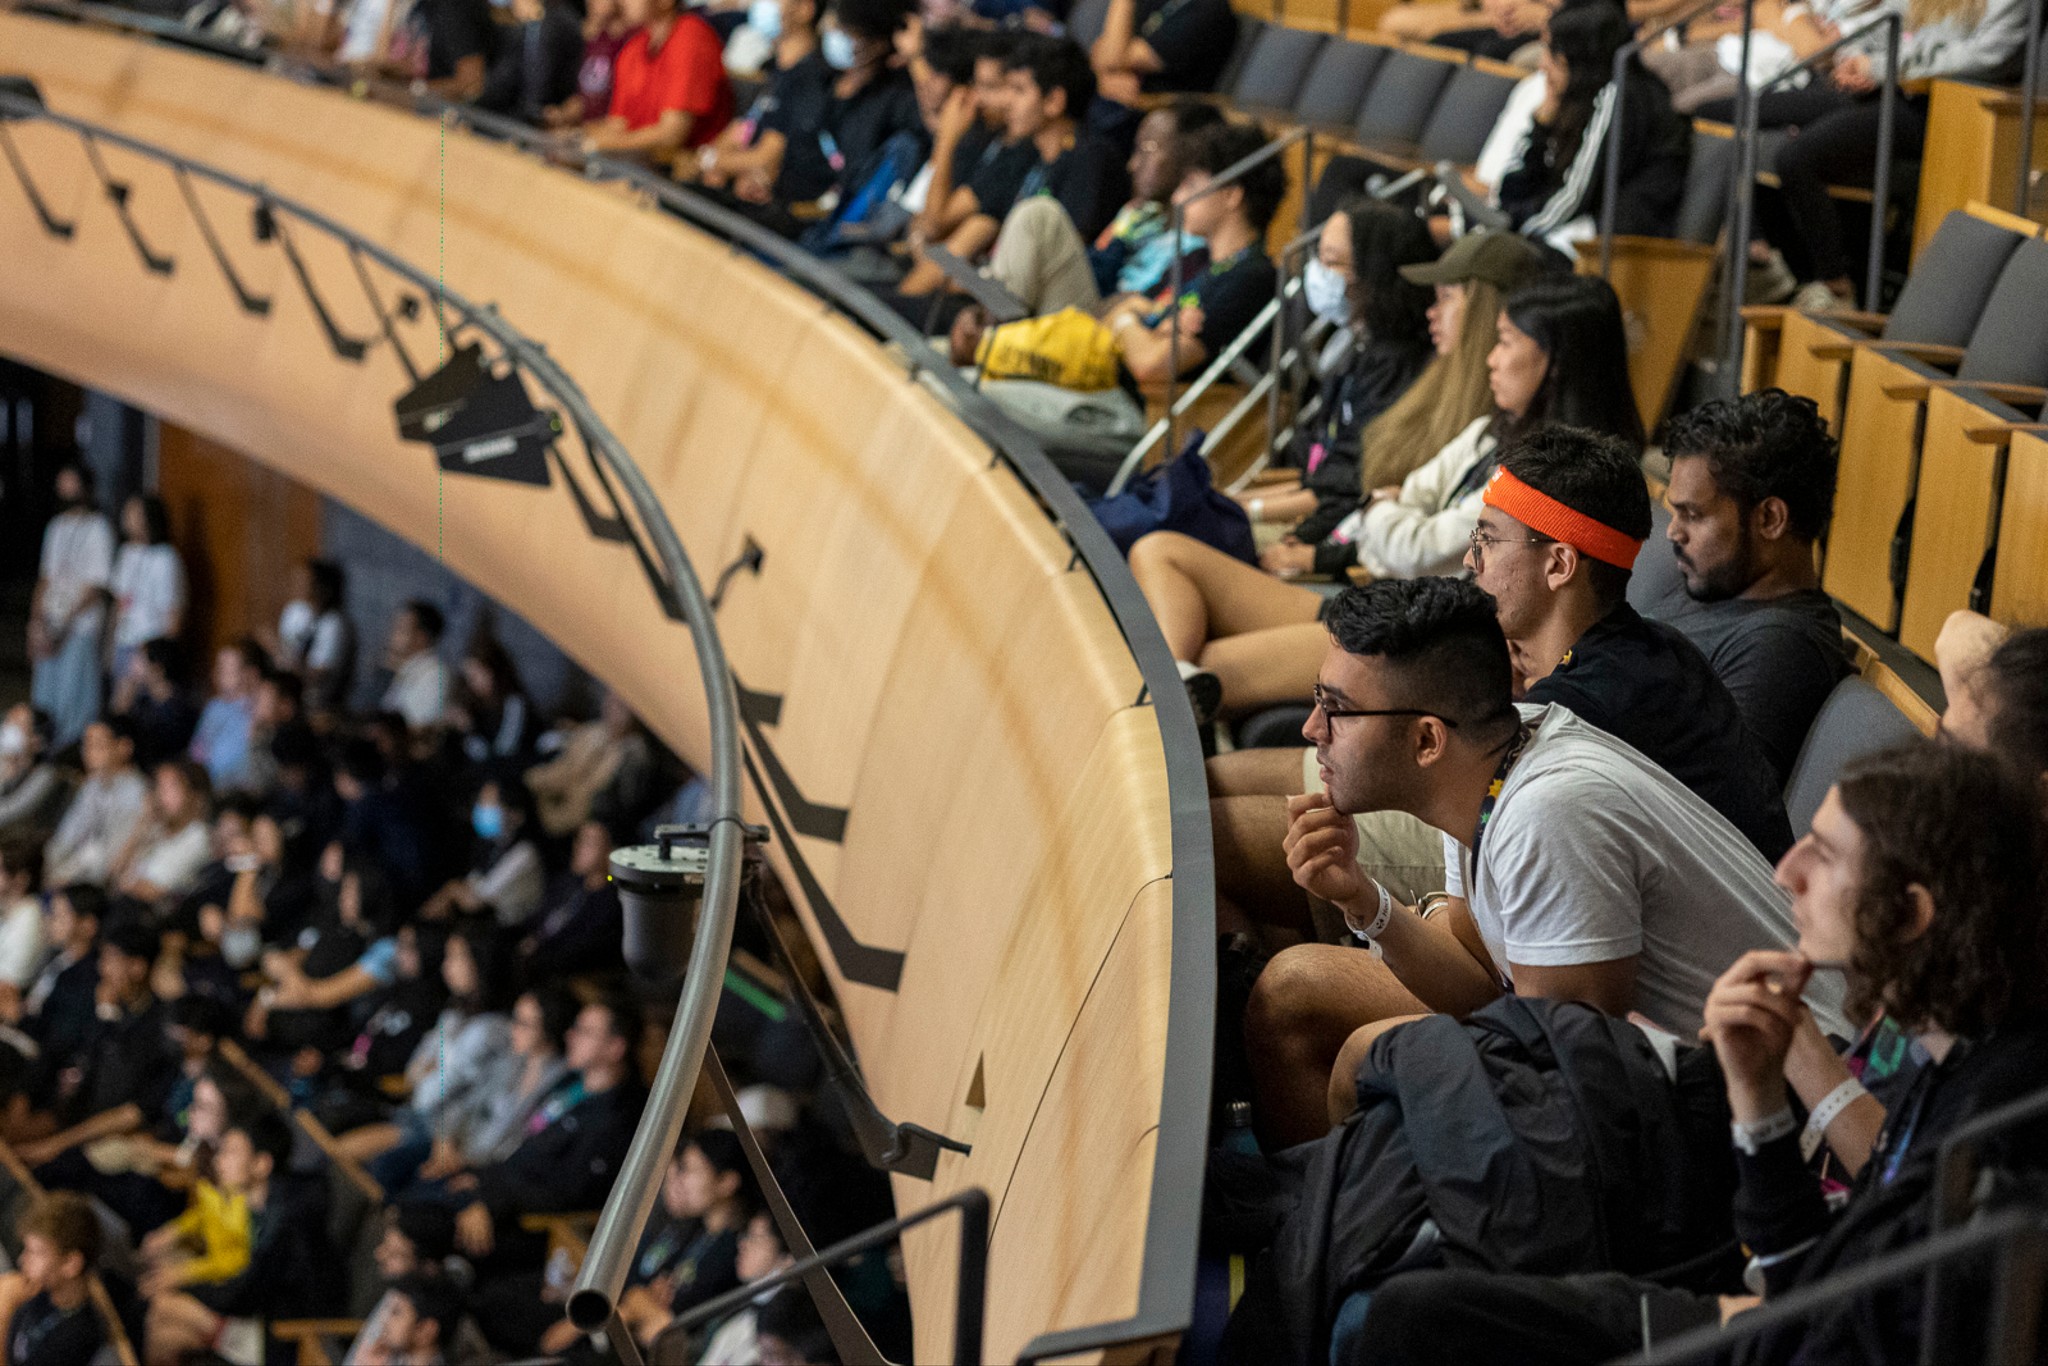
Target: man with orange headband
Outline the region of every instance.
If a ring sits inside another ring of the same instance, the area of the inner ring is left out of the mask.
[[[1651,527],[1651,505],[1635,454],[1624,443],[1578,428],[1554,426],[1530,433],[1510,450],[1489,481],[1465,563],[1479,586],[1493,596],[1526,704],[1558,703],[1643,753],[1737,827],[1773,863],[1794,842],[1777,777],[1731,694],[1701,651],[1673,626],[1644,620],[1625,600],[1632,567]]]

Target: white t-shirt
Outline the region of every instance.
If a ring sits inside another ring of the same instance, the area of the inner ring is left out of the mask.
[[[109,587],[114,553],[114,540],[110,524],[97,513],[83,510],[56,515],[46,527],[41,552],[39,575],[46,583],[41,607],[45,620],[53,625],[63,620],[91,591]],[[97,628],[104,608],[96,604],[79,615],[77,625],[88,629]]]
[[[174,833],[161,835],[138,851],[128,870],[129,876],[150,883],[166,893],[177,894],[188,890],[211,859],[211,836],[208,822],[194,819]]]
[[[349,625],[345,616],[338,610],[331,610],[316,617],[312,605],[302,600],[294,600],[286,605],[281,614],[278,635],[291,664],[311,670],[330,670],[342,666],[349,642]]]
[[[120,546],[112,574],[112,592],[116,603],[115,646],[135,647],[153,639],[170,636],[173,618],[182,612],[186,604],[186,579],[179,553],[172,545],[139,545],[131,543]]]
[[[1484,834],[1477,870],[1468,847],[1446,834],[1447,891],[1467,898],[1475,922],[1498,969],[1590,964],[1637,956],[1637,1010],[1686,1039],[1697,1032],[1706,995],[1715,980],[1747,950],[1789,948],[1796,940],[1787,894],[1773,883],[1771,868],[1732,824],[1639,752],[1558,705],[1519,708],[1537,733],[1509,774]],[[1839,980],[1830,974],[1808,988],[1807,998],[1823,1030],[1850,1036],[1841,1008]]]
[[[537,850],[530,840],[521,839],[508,849],[486,871],[471,874],[466,881],[470,889],[494,908],[499,923],[509,928],[524,924],[538,910],[545,888],[545,875]]]
[[[24,990],[33,984],[44,960],[46,949],[40,901],[31,895],[0,912],[0,981]]]
[[[439,723],[451,694],[446,667],[433,651],[425,650],[408,659],[396,672],[382,699],[381,709],[400,713],[415,730]]]

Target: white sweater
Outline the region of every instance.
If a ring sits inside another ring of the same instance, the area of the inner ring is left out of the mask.
[[[1469,477],[1477,466],[1492,463],[1498,443],[1490,433],[1493,415],[1479,417],[1404,481],[1397,499],[1377,503],[1347,518],[1332,532],[1332,539],[1356,541],[1359,563],[1378,579],[1458,574],[1482,505],[1485,480]]]

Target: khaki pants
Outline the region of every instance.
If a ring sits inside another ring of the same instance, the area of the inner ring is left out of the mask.
[[[1026,305],[1033,316],[1072,307],[1093,313],[1101,304],[1085,245],[1062,205],[1050,195],[1039,195],[1018,201],[1004,221],[992,253],[989,274]]]

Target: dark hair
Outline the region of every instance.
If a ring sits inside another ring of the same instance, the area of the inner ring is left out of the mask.
[[[588,1002],[586,1006],[596,1006],[606,1012],[612,1035],[628,1044],[627,1064],[631,1065],[633,1051],[640,1043],[644,1026],[643,1012],[636,1002],[621,992],[603,990]]]
[[[97,482],[95,473],[89,465],[80,460],[66,460],[52,474],[53,483],[67,471],[73,473],[79,480],[83,502],[86,507],[96,507],[95,499]]]
[[[122,916],[102,928],[101,948],[111,948],[127,957],[154,963],[161,949],[161,937],[157,929],[137,916]]]
[[[410,614],[418,627],[428,638],[431,643],[438,644],[445,630],[446,623],[444,613],[433,604],[422,599],[412,599],[404,603],[402,609]]]
[[[30,706],[30,729],[33,738],[47,748],[54,738],[55,730],[53,717],[48,711],[40,707]]]
[[[507,815],[516,818],[507,822],[505,828],[506,836],[534,829],[538,823],[537,805],[531,791],[516,768],[506,767],[488,770],[479,776],[472,799],[480,797],[484,786],[493,786],[498,790],[500,807]]]
[[[1345,589],[1332,600],[1324,622],[1336,644],[1350,654],[1385,658],[1410,686],[1404,690],[1403,704],[1429,707],[1471,732],[1514,720],[1511,662],[1493,599],[1471,582],[1443,576],[1385,581]]]
[[[580,1008],[580,1004],[566,988],[556,983],[546,983],[531,988],[523,994],[531,996],[539,1009],[541,1032],[554,1051],[559,1054],[564,1050],[568,1033]]]
[[[366,737],[358,736],[345,741],[341,748],[338,765],[339,772],[366,787],[374,789],[382,785],[387,773],[387,767],[382,753],[374,741]]]
[[[86,1197],[70,1191],[53,1191],[36,1198],[20,1221],[17,1232],[23,1238],[34,1235],[44,1238],[63,1256],[75,1253],[81,1254],[87,1272],[94,1270],[101,1253],[103,1228]]]
[[[452,1358],[454,1340],[463,1307],[461,1296],[448,1276],[416,1271],[399,1277],[390,1283],[388,1292],[408,1300],[418,1318],[435,1323],[438,1329],[440,1343],[444,1344]]]
[[[1611,286],[1595,276],[1546,277],[1518,289],[1504,300],[1503,311],[1513,326],[1533,339],[1549,358],[1545,376],[1532,404],[1516,426],[1526,428],[1545,421],[1566,423],[1620,438],[1640,452],[1646,438],[1629,378],[1627,346],[1619,300]]]
[[[134,718],[126,713],[102,714],[93,723],[106,726],[116,741],[125,741],[132,747],[139,743],[139,728]]]
[[[235,815],[250,823],[266,811],[264,799],[252,792],[241,788],[229,792],[221,798],[214,808],[215,817],[222,815]]]
[[[1005,72],[1028,71],[1043,96],[1057,90],[1066,92],[1064,117],[1078,123],[1083,121],[1096,92],[1096,80],[1088,54],[1072,39],[1030,34],[1022,37],[1001,61]]]
[[[89,919],[98,924],[105,924],[108,900],[105,890],[94,883],[75,882],[58,889],[55,894],[64,898],[75,917]]]
[[[757,1332],[761,1337],[772,1337],[788,1346],[796,1358],[803,1361],[834,1361],[834,1346],[809,1295],[791,1289],[775,1295],[759,1308],[756,1318]]]
[[[1350,227],[1354,282],[1351,293],[1355,318],[1374,340],[1422,344],[1428,341],[1427,312],[1434,300],[1432,289],[1411,283],[1399,274],[1399,267],[1434,261],[1439,253],[1425,223],[1413,213],[1363,195],[1346,199],[1335,212],[1345,215]]]
[[[269,654],[254,637],[244,635],[231,642],[226,648],[240,656],[245,667],[260,675],[269,675],[273,666]]]
[[[40,892],[44,874],[44,847],[39,841],[16,834],[0,837],[0,867],[10,874],[26,874],[29,880],[28,887],[30,892]]]
[[[678,1152],[694,1146],[718,1174],[738,1173],[744,1177],[751,1174],[743,1146],[733,1130],[719,1128],[706,1128],[686,1137]]]
[[[1180,98],[1162,108],[1171,122],[1176,136],[1183,138],[1207,128],[1218,126],[1227,122],[1223,113],[1211,103],[1193,98]]]
[[[2005,640],[1975,672],[1971,684],[1983,694],[1985,720],[1992,751],[2036,780],[2048,773],[2048,627],[2017,632]]]
[[[456,1251],[456,1223],[454,1211],[444,1204],[429,1200],[406,1200],[393,1207],[387,1217],[389,1226],[394,1228],[413,1246],[416,1257],[426,1263],[440,1263]]]
[[[342,874],[344,882],[351,874],[357,878],[359,908],[357,917],[371,938],[378,938],[392,931],[401,916],[390,881],[379,865],[360,851],[347,851],[344,856]]]
[[[191,793],[198,798],[202,806],[202,819],[211,810],[213,791],[211,780],[206,769],[196,762],[189,759],[170,759],[158,764],[154,774],[160,774],[167,770],[174,772]]]
[[[217,1040],[234,1037],[238,1027],[237,1017],[231,1008],[216,996],[192,990],[170,1004],[170,1023],[191,1032]]]
[[[274,1174],[282,1175],[288,1167],[294,1147],[294,1133],[284,1117],[272,1109],[262,1109],[229,1121],[229,1129],[241,1131],[247,1136],[255,1156],[268,1155],[272,1160]]]
[[[317,558],[307,561],[312,606],[319,612],[340,608],[345,594],[346,577],[343,567],[335,561]]]
[[[471,915],[456,922],[448,936],[450,940],[462,940],[476,966],[477,986],[472,994],[454,1003],[469,1014],[503,1011],[511,1002],[514,979],[515,944],[489,915]]]
[[[515,661],[501,641],[487,630],[480,630],[472,636],[465,653],[465,662],[473,661],[481,665],[490,677],[499,694],[499,702],[514,694],[523,692],[523,686]],[[470,693],[465,681],[462,688],[466,697]],[[470,696],[472,702],[483,700]]]
[[[1210,125],[1184,137],[1182,148],[1184,171],[1203,171],[1215,176],[1263,148],[1269,141],[1262,127],[1256,124],[1233,124],[1227,122]],[[1234,183],[1242,193],[1243,212],[1253,227],[1263,233],[1269,226],[1288,190],[1288,177],[1283,158],[1274,156],[1258,164]]]
[[[148,662],[158,669],[174,684],[183,681],[186,671],[186,656],[183,647],[174,639],[167,637],[159,637],[144,642],[140,648]]]
[[[1579,513],[1639,541],[1648,540],[1652,526],[1651,503],[1637,453],[1618,438],[1563,424],[1543,424],[1514,439],[1499,463],[1521,481]],[[1581,554],[1579,562],[1604,612],[1623,601],[1632,571]]]
[[[169,540],[169,527],[167,510],[162,499],[154,494],[138,493],[131,496],[131,500],[141,505],[145,529],[145,544],[152,546],[166,544]]]
[[[956,25],[945,25],[925,30],[923,41],[923,57],[929,67],[955,85],[972,84],[975,61],[982,56],[994,56],[980,39],[980,31]]]
[[[2039,1006],[2048,974],[2048,919],[2040,914],[2044,841],[2038,790],[2003,759],[1955,745],[1917,740],[1852,764],[1836,787],[1841,807],[1862,833],[1865,853],[1857,909],[1852,979],[1866,998],[1848,1003],[1859,1017],[1881,1008],[1909,1030],[1937,1027],[1963,1038],[1982,1038],[2016,1013]],[[1917,884],[1931,895],[1936,913],[1926,932],[1910,940],[1902,938],[1913,912],[1907,889]]]
[[[1730,399],[1711,400],[1665,422],[1661,444],[1671,458],[1705,458],[1716,488],[1736,502],[1745,516],[1766,499],[1776,497],[1785,503],[1793,536],[1810,543],[1824,534],[1831,519],[1837,479],[1837,446],[1814,401],[1773,388]]]
[[[878,41],[889,41],[916,10],[916,0],[832,0],[827,9],[835,18],[839,27],[851,36],[867,38]]]
[[[282,700],[288,703],[295,712],[303,708],[304,692],[303,682],[297,674],[281,669],[273,669],[264,675],[263,681],[275,691]]]
[[[1567,87],[1560,97],[1550,164],[1562,170],[1576,158],[1599,91],[1611,80],[1614,56],[1633,36],[1626,14],[1619,5],[1605,2],[1573,6],[1554,13],[1548,21],[1545,46],[1567,66]]]
[[[319,738],[307,721],[295,719],[280,725],[269,741],[271,756],[281,768],[313,769],[320,765],[323,753]]]

